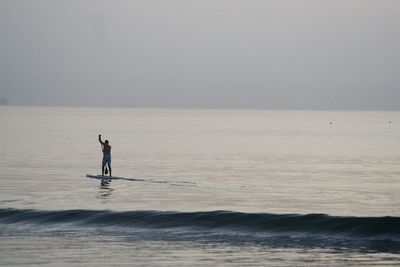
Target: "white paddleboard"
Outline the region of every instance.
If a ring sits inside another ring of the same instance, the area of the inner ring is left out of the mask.
[[[124,179],[123,177],[111,176],[105,176],[94,174],[87,174],[86,177],[94,179],[103,180],[115,180]]]
[[[86,177],[94,179],[101,180],[102,183],[108,183],[112,181],[113,180],[121,180],[139,182],[146,182],[151,183],[166,184],[180,186],[195,186],[196,184],[197,183],[187,182],[178,182],[180,181],[175,182],[159,180],[139,178],[129,178],[113,176],[105,176],[94,174],[87,174]]]

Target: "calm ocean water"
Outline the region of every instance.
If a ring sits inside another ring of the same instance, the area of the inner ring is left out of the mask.
[[[122,109],[12,107],[0,107],[0,181],[0,265],[80,266],[178,266],[214,265],[227,266],[391,266],[400,265],[400,112],[281,111],[239,110]],[[110,185],[101,186],[99,181],[84,177],[88,173],[99,173],[102,155],[97,138],[99,133],[112,144],[113,175],[135,179],[113,181]]]

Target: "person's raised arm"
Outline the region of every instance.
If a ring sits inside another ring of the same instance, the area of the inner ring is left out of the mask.
[[[104,145],[104,143],[101,139],[101,134],[99,134],[98,138],[100,143],[103,145]]]

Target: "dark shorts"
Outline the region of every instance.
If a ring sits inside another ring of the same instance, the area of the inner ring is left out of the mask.
[[[111,168],[111,155],[103,155],[102,166],[105,166],[107,163]]]

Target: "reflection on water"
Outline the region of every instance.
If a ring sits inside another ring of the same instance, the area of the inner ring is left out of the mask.
[[[107,200],[111,195],[114,190],[114,189],[110,187],[110,183],[105,183],[101,182],[99,187],[98,194],[97,198],[105,200]]]

